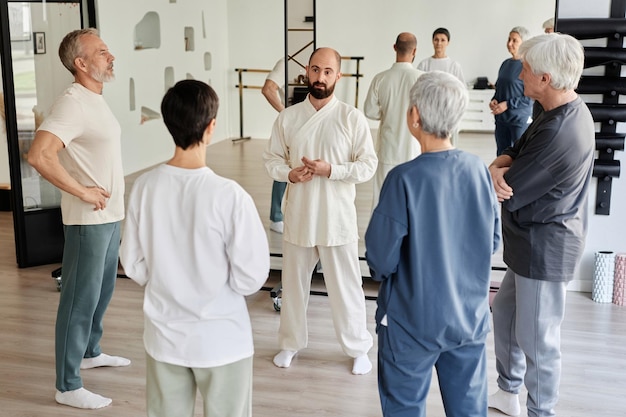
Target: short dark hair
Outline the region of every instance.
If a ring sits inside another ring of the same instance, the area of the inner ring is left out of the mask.
[[[445,28],[441,27],[434,30],[432,37],[434,40],[435,35],[440,34],[444,34],[447,38],[448,41],[450,41],[450,32]]]
[[[203,82],[195,80],[183,80],[178,82],[166,92],[161,104],[161,111],[165,125],[172,136],[176,145],[184,150],[202,142],[204,131],[212,120],[216,118],[219,102],[218,96],[211,86]]]

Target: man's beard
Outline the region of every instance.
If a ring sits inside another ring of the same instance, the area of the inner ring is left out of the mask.
[[[329,97],[334,93],[335,84],[329,86],[321,83],[316,83],[312,84],[309,80],[307,83],[309,93],[316,99],[324,99]],[[320,87],[322,88],[315,88]]]
[[[95,69],[91,71],[90,76],[95,80],[102,83],[107,82],[109,82],[115,79],[115,76],[113,72],[112,67],[111,70],[107,69],[106,71],[100,71]]]

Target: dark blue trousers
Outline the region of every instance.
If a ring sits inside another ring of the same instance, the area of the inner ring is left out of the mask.
[[[426,400],[431,384],[432,368],[435,367],[438,377],[440,390],[447,417],[487,417],[487,394],[488,388],[486,362],[485,337],[470,344],[443,351],[412,351],[408,354],[397,354],[390,348],[387,327],[380,326],[378,332],[378,380],[380,400],[384,417],[426,417]]]

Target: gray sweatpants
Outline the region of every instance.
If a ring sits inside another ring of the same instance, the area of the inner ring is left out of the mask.
[[[557,402],[561,371],[560,328],[564,315],[567,283],[536,280],[521,276],[508,269],[492,304],[496,363],[498,375],[498,385],[501,390],[518,394],[523,382],[528,390],[527,407],[529,417],[548,417],[555,416],[554,408]]]

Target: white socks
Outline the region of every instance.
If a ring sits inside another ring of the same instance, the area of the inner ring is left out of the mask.
[[[57,403],[83,409],[96,409],[108,406],[112,403],[112,399],[93,393],[83,388],[64,392],[57,391],[55,395],[55,399]],[[131,361],[125,358],[117,356],[112,356],[102,353],[94,358],[83,358],[80,365],[80,369],[89,369],[99,367],[118,367],[130,365]]]
[[[83,409],[96,409],[105,407],[111,404],[112,400],[110,399],[91,392],[83,388],[80,388],[75,390],[63,392],[57,391],[55,395],[55,399],[57,403]]]
[[[277,367],[284,368],[288,368],[290,365],[294,356],[297,354],[297,351],[283,350],[282,350],[274,357],[273,362]]]
[[[357,375],[362,375],[370,373],[372,369],[372,364],[367,355],[367,354],[354,358],[353,366],[352,370],[352,374]],[[293,359],[297,353],[297,351],[285,350],[281,350],[273,359],[273,363],[280,368],[289,368]]]
[[[496,409],[500,411],[505,414],[512,416],[518,416],[521,412],[519,401],[518,394],[510,393],[502,390],[498,390],[497,392],[493,394],[488,397],[488,407]]]
[[[372,369],[372,364],[367,355],[367,354],[354,358],[353,368],[352,370],[352,374],[357,375],[361,375],[368,374]]]
[[[91,358],[83,358],[81,362],[80,369],[89,369],[99,367],[117,367],[126,366],[130,365],[131,361],[125,358],[117,356],[111,356],[101,353],[99,356]]]

